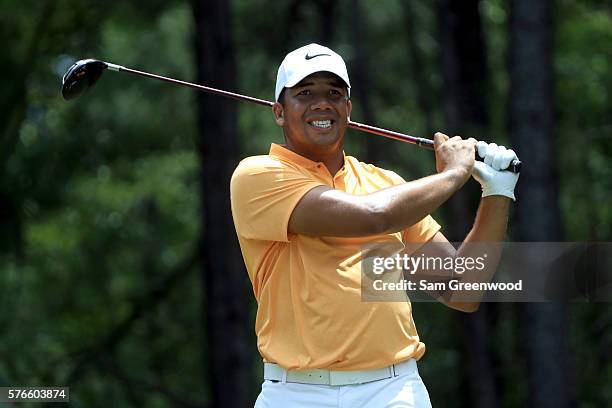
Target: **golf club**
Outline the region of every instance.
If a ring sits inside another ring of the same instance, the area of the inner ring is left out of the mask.
[[[155,79],[198,90],[271,107],[274,103],[269,101],[222,90],[141,71],[94,59],[84,59],[76,62],[68,69],[62,80],[62,95],[65,100],[70,100],[76,98],[94,85],[106,69]],[[417,137],[348,120],[348,127],[365,132],[414,144],[433,151],[434,142],[429,139]],[[521,164],[520,160],[514,160],[506,170],[519,173],[521,169]],[[476,159],[482,161],[477,153]]]

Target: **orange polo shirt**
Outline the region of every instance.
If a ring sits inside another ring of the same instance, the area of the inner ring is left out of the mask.
[[[274,143],[268,155],[248,157],[240,162],[231,179],[231,203],[234,222],[244,260],[258,304],[256,323],[258,349],[265,361],[276,363],[287,369],[325,368],[332,370],[358,370],[379,368],[411,358],[420,359],[425,351],[425,345],[420,340],[413,320],[410,302],[364,302],[361,298],[361,263],[363,246],[373,241],[387,241],[391,244],[417,243],[429,241],[441,227],[429,216],[402,232],[377,236],[346,238],[321,236],[317,237],[288,233],[288,221],[293,210],[301,198],[312,188],[324,185],[355,195],[368,194],[405,181],[395,173],[362,163],[347,155],[342,169],[332,176],[323,163],[314,162]]]

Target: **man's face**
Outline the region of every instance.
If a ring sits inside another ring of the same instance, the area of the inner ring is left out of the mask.
[[[322,147],[340,146],[341,141],[346,129],[348,120],[351,110],[351,103],[347,97],[346,84],[337,76],[328,72],[320,72],[309,75],[292,88],[285,88],[282,100],[282,105],[277,103],[273,108],[277,123],[283,127],[287,143],[305,152]]]

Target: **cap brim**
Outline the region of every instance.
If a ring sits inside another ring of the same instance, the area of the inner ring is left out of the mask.
[[[290,88],[296,85],[305,78],[310,75],[319,72],[329,72],[339,77],[345,83],[348,88],[350,88],[350,83],[348,82],[348,78],[344,78],[341,74],[337,72],[337,66],[333,64],[321,64],[316,66],[312,66],[312,65],[305,69],[294,73],[289,81],[287,81],[284,87],[286,88]]]

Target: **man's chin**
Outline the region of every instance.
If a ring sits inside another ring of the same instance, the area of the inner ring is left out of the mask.
[[[315,145],[323,147],[324,146],[328,147],[332,147],[338,145],[340,141],[340,137],[332,137],[328,138],[323,138],[311,139],[311,143]]]
[[[332,146],[337,144],[341,141],[342,137],[338,132],[334,131],[329,133],[323,133],[309,134],[308,138],[310,142],[316,145],[323,146]]]

